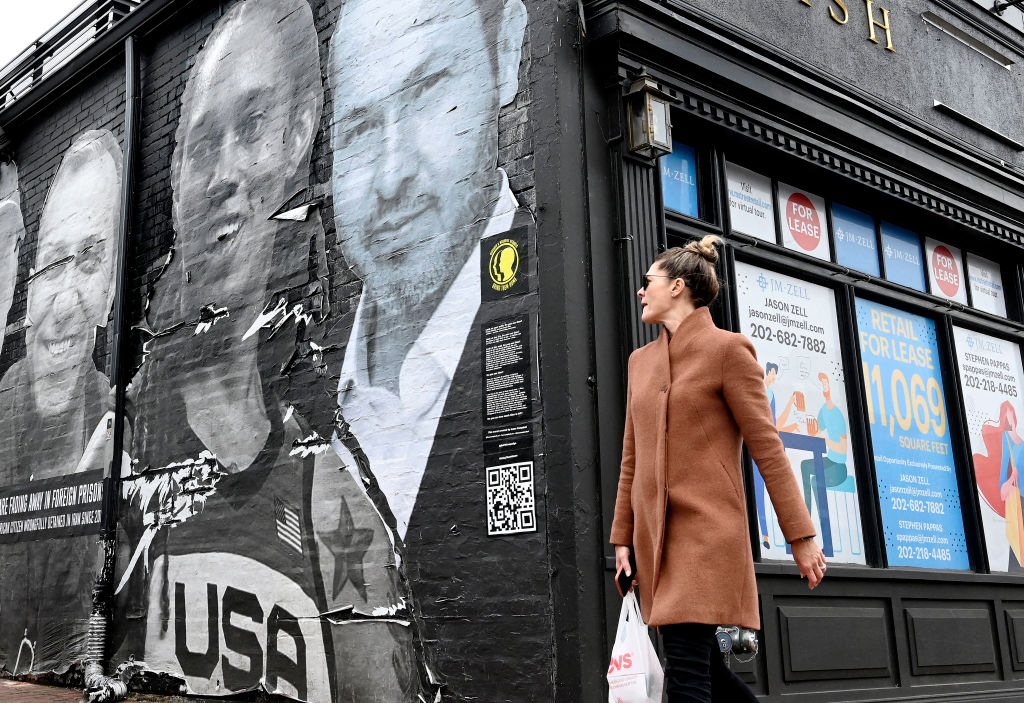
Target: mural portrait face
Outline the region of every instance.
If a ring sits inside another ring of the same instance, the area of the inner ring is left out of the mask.
[[[332,48],[334,176],[335,219],[344,256],[371,289],[376,284],[396,286],[403,290],[429,288],[453,269],[459,270],[479,236],[475,223],[490,216],[486,206],[496,197],[497,114],[500,106],[514,99],[526,16],[521,0],[493,1],[494,10],[485,14],[476,0],[349,0],[343,7]]]
[[[28,283],[26,354],[31,367],[36,411],[45,416],[66,411],[79,397],[79,383],[85,371],[92,366],[96,327],[105,325],[111,301],[118,221],[121,174],[120,148],[110,131],[86,132],[74,142],[65,155],[48,191],[39,224],[36,263]]]
[[[274,250],[274,236],[280,223],[269,219],[292,194],[306,185],[307,172],[296,173],[307,162],[322,102],[317,41],[311,12],[305,0],[250,0],[235,5],[218,23],[198,57],[184,92],[174,157],[173,204],[178,247],[184,268],[180,305],[188,315],[207,302],[229,307],[230,312],[263,306]],[[239,314],[233,328],[248,326],[252,319]]]
[[[20,205],[20,191],[18,185],[17,166],[12,162],[0,164],[0,328],[5,326],[13,298],[17,272],[18,252],[25,233]],[[3,329],[0,329],[0,349],[2,348]]]

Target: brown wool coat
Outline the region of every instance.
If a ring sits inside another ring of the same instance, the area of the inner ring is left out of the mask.
[[[717,329],[706,306],[686,317],[670,340],[664,329],[658,339],[630,355],[623,457],[610,542],[634,547],[640,600],[644,619],[651,626],[688,622],[737,625],[757,629],[760,623],[741,467],[741,446],[744,439],[760,470],[788,542],[816,534],[791,467],[772,420],[761,369],[751,342],[743,335]]]

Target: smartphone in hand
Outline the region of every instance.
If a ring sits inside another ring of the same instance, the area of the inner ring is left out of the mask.
[[[627,576],[625,570],[620,570],[616,577],[616,585],[621,597],[625,597],[626,593],[631,589],[634,581],[637,577],[637,569],[634,555],[631,549],[629,559],[631,575]]]

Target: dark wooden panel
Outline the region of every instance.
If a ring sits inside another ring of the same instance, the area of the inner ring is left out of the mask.
[[[886,609],[873,607],[847,607],[843,608],[784,606],[778,609],[782,640],[782,649],[785,679],[790,682],[821,679],[882,678],[891,676],[890,636],[887,625]]]
[[[915,608],[906,608],[908,632],[911,658],[911,672],[915,675],[944,673],[995,672],[997,666],[993,624],[989,609],[982,608]]]
[[[1008,609],[1005,611],[1007,630],[1010,643],[1010,659],[1012,667],[1015,671],[1024,670],[1024,610],[1018,609]]]

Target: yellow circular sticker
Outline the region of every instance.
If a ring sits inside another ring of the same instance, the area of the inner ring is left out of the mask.
[[[499,292],[508,290],[516,283],[520,259],[519,260],[518,244],[515,240],[506,238],[498,241],[491,249],[489,255],[489,271],[492,289]]]

